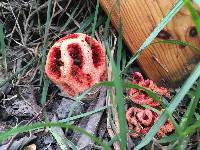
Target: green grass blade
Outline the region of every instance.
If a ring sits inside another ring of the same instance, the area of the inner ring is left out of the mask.
[[[167,136],[166,136],[159,140],[158,141],[160,144],[169,143],[176,141],[178,138],[177,134],[174,133],[174,134]]]
[[[122,68],[125,68],[127,61],[126,57],[127,57],[126,49],[123,49],[122,54]]]
[[[7,49],[6,48],[4,39],[5,37],[3,29],[3,24],[0,23],[0,52],[2,55],[2,61],[3,67],[4,71],[3,69],[4,73],[4,78],[7,78],[8,73],[7,66]]]
[[[97,0],[96,9],[95,7],[95,12],[94,21],[92,26],[92,30],[90,42],[90,47],[92,47],[92,40],[94,37],[95,30],[97,22],[97,19],[99,7],[99,0]]]
[[[187,136],[191,135],[196,132],[197,129],[200,128],[200,120],[199,118],[196,122],[185,130],[184,135]]]
[[[177,95],[173,98],[171,103],[170,104],[168,108],[166,108],[169,113],[173,113],[178,105],[183,99],[184,97],[187,93],[194,83],[198,78],[200,75],[200,63],[198,63],[196,68],[195,69],[189,77],[185,82],[180,90]],[[141,142],[140,144],[135,147],[135,150],[139,150],[140,149],[149,143],[153,137],[154,137],[161,126],[165,123],[168,118],[168,115],[166,111],[164,111],[160,117],[160,118],[153,126]]]
[[[200,48],[197,47],[193,45],[193,44],[178,40],[162,40],[158,41],[151,44],[163,43],[170,44],[174,44],[182,46],[187,46],[194,50],[195,51],[200,54]]]
[[[122,41],[122,21],[120,13],[120,0],[118,0],[118,14],[119,18],[118,31],[119,35],[118,36],[118,42],[117,46],[118,44],[117,53],[117,68],[120,72],[121,70],[120,69],[122,54],[122,46],[123,48]]]
[[[122,46],[123,48],[122,39],[122,34],[119,34],[118,37],[118,41],[117,56],[117,68],[120,72],[121,71],[120,66],[121,68],[121,64],[122,52]],[[121,32],[122,32],[122,25],[121,18],[120,18],[118,31]]]
[[[51,6],[52,0],[48,0],[48,4],[47,15],[45,26],[45,31],[43,44],[44,44],[42,48],[42,57],[40,71],[41,74],[40,79],[40,85],[42,84],[43,76],[44,76],[44,72],[46,57],[46,53],[48,45],[47,42],[48,44],[48,35],[50,22],[51,14]]]
[[[127,64],[125,68],[121,71],[123,72],[138,58],[143,51],[156,37],[159,33],[172,18],[182,7],[183,5],[183,0],[178,0],[178,1],[170,11],[162,20],[154,30],[148,37],[141,46],[138,50],[133,56]]]
[[[79,2],[73,11],[70,16],[71,16],[66,22],[63,27],[62,27],[60,32],[63,32],[67,27],[70,23],[72,18],[73,18],[78,9],[80,5],[81,0],[80,2],[79,0]]]
[[[150,90],[144,87],[140,86],[136,84],[124,83],[122,83],[123,87],[128,88],[133,88],[144,91],[145,92],[152,98],[156,101],[161,102],[160,98],[157,94]]]
[[[62,150],[66,150],[68,146],[66,144],[66,140],[68,139],[64,138],[66,139],[62,139],[62,138],[59,134],[59,132],[58,134],[55,128],[51,128],[49,129],[54,138],[57,142]]]
[[[167,100],[163,97],[161,99],[161,96],[160,96],[154,92],[144,87],[140,86],[136,84],[122,82],[123,89],[124,88],[132,88],[143,91],[153,99],[156,101],[160,102],[161,106],[164,108],[166,108],[169,104]],[[112,82],[100,82],[102,83],[97,83],[96,86],[103,86],[110,87],[114,87],[114,83]]]
[[[109,108],[112,106],[104,106],[102,107],[89,112],[83,113],[82,114],[71,117],[69,117],[65,119],[60,120],[59,122],[68,122],[76,120],[81,118],[86,117],[99,112]]]
[[[200,38],[200,16],[199,16],[197,11],[195,10],[190,1],[191,0],[184,0],[184,3],[188,10],[189,10],[192,17],[193,22],[195,23],[198,35]]]
[[[41,35],[42,34],[41,31],[41,27],[40,16],[38,7],[39,7],[40,0],[34,0],[34,2],[36,6],[37,17],[38,23],[39,34]]]
[[[49,84],[49,80],[46,78],[44,78],[44,83],[42,93],[41,101],[40,101],[42,105],[43,107],[46,101],[46,99],[48,92]]]
[[[161,111],[157,110],[157,109],[145,104],[141,105],[143,107],[146,109],[152,110],[154,112],[160,115],[161,115]]]
[[[120,0],[117,1],[118,9],[119,22],[118,29],[119,29],[118,34],[119,34],[118,41],[117,58],[117,64],[115,64],[113,57],[110,53],[109,54],[112,66],[112,74],[114,79],[113,81],[115,85],[116,99],[118,113],[119,121],[120,130],[119,134],[120,140],[120,146],[121,150],[126,150],[127,139],[127,135],[126,135],[128,131],[127,128],[125,114],[125,104],[123,92],[123,85],[121,84],[120,67],[121,60],[122,42],[122,25],[120,13]],[[107,47],[108,52],[110,52],[111,52],[109,49],[108,44]]]
[[[44,40],[46,42],[49,30],[50,21],[51,17],[51,10],[52,0],[48,0],[48,5],[47,12],[47,16],[45,26],[45,34],[44,37],[45,35]]]
[[[65,140],[67,141],[65,141],[68,146],[73,150],[78,150],[77,146],[72,142],[70,140],[66,139]]]
[[[179,138],[177,147],[175,148],[178,150],[185,150],[187,146],[188,140],[188,138]]]
[[[90,138],[91,138],[91,140],[97,143],[97,144],[102,146],[105,150],[109,150],[110,149],[109,146],[96,137],[92,135],[83,129],[79,127],[73,125],[62,123],[58,123],[49,122],[45,123],[37,123],[25,126],[19,126],[5,131],[0,133],[0,142],[2,142],[2,141],[7,139],[12,136],[17,134],[26,132],[31,131],[38,129],[43,129],[47,127],[59,127],[64,128],[71,129],[73,130],[81,133],[84,134]]]
[[[180,137],[178,138],[184,138],[183,135],[183,131],[182,130],[178,124],[173,117],[172,114],[166,111],[167,112],[170,119],[175,129],[176,134]]]
[[[89,17],[88,17],[80,24],[80,28],[76,31],[76,33],[80,33],[84,32],[84,31],[92,22],[95,15],[93,12]]]
[[[33,67],[38,61],[34,59],[30,61],[27,65],[20,69],[15,72],[15,74],[14,74],[9,77],[8,78],[7,80],[0,82],[0,88],[6,84],[7,83],[11,81],[24,71],[28,69]]]
[[[196,119],[198,119],[196,120],[200,119],[200,114],[196,112],[194,114]]]
[[[184,117],[182,119],[181,123],[181,127],[184,131],[189,125],[189,123],[190,125],[194,116],[195,111],[198,105],[200,97],[200,79],[198,82],[198,85],[194,94],[194,96],[191,100],[190,105],[188,107]]]
[[[105,46],[109,56],[110,60],[112,64],[112,72],[114,80],[113,81],[115,88],[116,96],[116,100],[118,112],[119,122],[120,130],[119,134],[120,142],[120,146],[121,150],[125,150],[126,148],[126,141],[127,128],[125,114],[125,103],[123,93],[123,87],[121,83],[121,80],[120,75],[114,61],[112,56],[111,55],[110,49],[107,41],[105,41]]]
[[[110,61],[112,65],[112,69],[113,81],[115,88],[116,95],[116,99],[118,114],[120,130],[119,133],[120,146],[121,150],[125,150],[126,148],[126,139],[127,129],[125,115],[125,103],[123,93],[123,88],[121,82],[120,74],[119,71],[116,66],[112,55],[111,54],[111,53],[108,41],[108,30],[110,23],[112,13],[113,7],[114,9],[115,1],[112,5],[110,12],[109,12],[107,20],[105,24],[104,35],[104,45]],[[123,33],[118,33],[121,34]]]
[[[77,146],[72,142],[69,140],[67,139],[66,138],[64,142],[73,150],[78,150]]]
[[[121,82],[121,83],[124,89],[125,88],[133,88],[139,90],[141,90],[145,92],[152,98],[156,101],[162,102],[161,101],[158,95],[152,91],[148,89],[143,87],[136,84],[127,83]],[[96,86],[101,86],[114,87],[115,86],[114,82],[100,82],[102,83],[97,83]]]
[[[99,16],[96,24],[96,28],[97,28],[103,24],[106,20],[106,18],[101,16]],[[86,30],[87,35],[88,34],[91,34],[92,32],[92,28],[90,28]],[[100,11],[101,11],[101,10],[100,9]]]
[[[114,142],[118,141],[119,140],[119,136],[114,136],[107,144],[110,146],[112,146]]]
[[[108,34],[109,32],[108,31],[111,19],[112,13],[112,12],[117,1],[115,0],[112,4],[110,11],[109,11],[107,19],[105,23],[104,33],[103,38],[104,36],[104,41],[107,42],[106,40],[108,39]],[[104,44],[106,44],[105,42]]]
[[[197,150],[200,150],[200,141],[198,141],[198,143]]]
[[[54,138],[57,142],[62,150],[67,150],[68,149],[68,145],[72,150],[77,150],[77,148],[74,144],[74,143],[69,140],[64,136],[63,138],[60,134],[61,133],[58,133],[59,128],[55,127],[51,127],[53,128],[49,128],[50,131]]]
[[[78,107],[79,103],[80,103],[81,99],[83,99],[91,89],[92,88],[85,90],[82,94],[75,98],[76,100],[71,106],[69,113],[67,118],[71,117],[76,107]]]

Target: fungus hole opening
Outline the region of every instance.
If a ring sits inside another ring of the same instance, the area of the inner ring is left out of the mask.
[[[62,61],[61,60],[61,53],[60,48],[56,47],[54,48],[53,49],[52,56],[49,57],[51,57],[51,61],[50,65],[52,65],[50,67],[52,72],[57,76],[60,77],[61,76],[60,67],[64,65]]]
[[[138,83],[144,80],[143,79],[143,78],[141,74],[135,73],[133,75],[133,79],[134,83]]]
[[[92,40],[92,44],[91,48],[92,52],[92,58],[94,66],[96,67],[100,66],[102,61],[105,61],[103,60],[102,59],[102,49],[99,45],[99,43],[95,42],[97,41]],[[90,43],[91,37],[86,36],[85,40],[90,47]]]
[[[148,120],[149,118],[147,114],[144,114],[143,118],[144,120]]]
[[[132,124],[132,129],[135,129],[137,126],[134,124]],[[133,131],[132,133],[134,133]]]
[[[81,48],[79,45],[80,44],[76,44],[74,43],[70,45],[68,45],[69,54],[73,60],[74,65],[75,65],[80,68],[82,68],[83,58]]]

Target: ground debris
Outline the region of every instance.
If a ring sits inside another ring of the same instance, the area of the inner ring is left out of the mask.
[[[57,99],[55,100],[52,110],[57,115],[59,120],[62,119],[67,118],[68,112],[69,114],[70,109],[74,103],[75,101],[71,99],[67,98],[62,98],[62,100],[61,101]],[[72,115],[77,115],[83,112],[84,108],[83,109],[83,104],[79,104],[79,107],[76,108]]]
[[[36,137],[35,135],[31,135],[30,137],[26,136],[23,137],[17,140],[16,140],[10,145],[9,150],[14,150],[24,147],[24,145],[26,145],[33,140],[37,138]]]
[[[8,115],[12,116],[23,117],[32,117],[37,114],[38,111],[39,113],[40,108],[39,106],[29,101],[30,102],[20,99],[16,98],[14,102],[10,106],[6,107],[6,113],[7,111]]]
[[[102,116],[103,112],[99,112],[89,116],[89,118],[87,117],[84,118],[80,121],[79,126],[85,129],[85,130],[93,135],[95,135]],[[76,133],[75,134],[73,137],[74,140],[78,142],[77,143],[78,149],[86,149],[94,144],[92,140],[91,142],[91,139],[85,135],[81,135]],[[87,111],[91,111],[91,109],[97,109],[104,106],[105,102],[106,90],[106,88],[102,88],[100,91],[100,94],[96,103],[94,106],[92,104]]]
[[[36,139],[36,136],[35,135],[31,135],[29,136],[25,136],[21,138],[15,139],[16,140],[12,139],[10,140],[6,143],[2,145],[0,145],[0,150],[14,150],[21,149],[26,145],[28,144],[35,139]]]
[[[58,148],[58,150],[60,150],[60,148],[56,146],[56,142],[52,136],[49,132],[41,132],[43,133],[38,133],[37,135],[37,139],[36,143],[37,147],[38,150],[45,150],[43,149],[49,150],[53,150]]]

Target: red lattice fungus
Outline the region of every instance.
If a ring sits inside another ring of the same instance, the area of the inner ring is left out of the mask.
[[[159,87],[155,85],[153,81],[148,79],[146,80],[145,81],[143,77],[140,72],[137,72],[133,73],[133,78],[132,83],[134,84],[138,84],[138,85],[146,88],[153,91],[154,92],[162,96],[164,96],[169,97],[170,95],[167,89],[163,87]],[[155,101],[143,91],[140,91],[136,89],[130,89],[129,94],[130,97],[133,102],[137,104],[146,104],[152,107],[156,107],[160,105],[160,103]]]
[[[135,133],[130,133],[130,137],[131,136],[135,138],[139,137],[141,135],[146,135],[155,122],[159,119],[159,115],[151,110],[147,109],[141,109],[133,107],[130,107],[126,113],[126,117],[128,124],[129,129],[133,131]],[[171,120],[168,119],[164,125],[160,128],[156,135],[157,135],[158,138],[160,138],[167,134],[172,132],[174,129],[174,127],[171,121]]]
[[[83,91],[89,88],[95,84],[106,79],[106,72],[105,53],[103,48],[101,44],[97,40],[93,39],[91,41],[91,37],[85,34],[79,33],[74,34],[70,34],[60,39],[53,45],[48,54],[46,62],[45,71],[47,75],[55,84],[61,88],[68,94],[71,96],[74,96]],[[92,45],[90,47],[90,40]]]
[[[131,136],[135,138],[139,137],[142,134],[147,134],[147,133],[155,122],[159,119],[159,115],[151,110],[149,109],[142,109],[134,107],[130,107],[126,113],[126,117],[128,124],[129,129],[133,131],[135,133],[130,133]],[[167,89],[163,87],[159,87],[155,85],[153,81],[148,79],[144,80],[143,76],[139,72],[135,72],[134,74],[133,72],[133,78],[132,83],[146,88],[162,96],[166,96],[169,97],[170,95]],[[140,91],[136,89],[130,89],[129,93],[128,93],[132,101],[136,104],[140,105],[145,104],[152,107],[159,109],[157,110],[162,110],[159,102],[155,101],[143,91]],[[168,119],[165,124],[161,127],[157,133],[158,138],[162,137],[166,134],[171,133],[174,129],[172,122]]]

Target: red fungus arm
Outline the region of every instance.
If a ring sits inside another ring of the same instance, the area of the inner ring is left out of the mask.
[[[131,135],[130,136],[134,137],[132,138],[136,138],[138,137],[142,134],[146,134],[149,130],[153,123],[154,119],[154,115],[151,110],[147,109],[143,110],[138,108],[132,107],[128,109],[126,113],[126,117],[128,124],[128,128],[134,132],[129,134]]]
[[[136,138],[138,137],[142,134],[147,134],[150,129],[159,118],[160,116],[156,113],[151,110],[147,109],[145,109],[145,110],[134,107],[132,107],[128,109],[126,113],[126,119],[128,123],[128,128],[134,132],[129,134],[134,138]],[[173,124],[172,124],[171,120],[168,119],[164,125],[160,128],[156,135],[157,135],[158,138],[160,138],[169,133],[173,132],[174,128]]]
[[[90,48],[90,43],[91,37],[85,34],[78,33],[74,34],[70,34],[62,38],[55,43],[50,50],[47,56],[45,71],[48,77],[58,86],[71,96],[74,96],[83,91],[89,88],[95,84],[106,79],[106,73],[105,53],[103,48],[101,44],[96,40],[92,38],[92,45]]]
[[[145,81],[143,77],[140,72],[136,72],[134,73],[133,74],[133,78],[132,83],[137,84],[140,86],[141,86],[153,91],[154,92],[162,96],[166,96],[169,97],[170,95],[167,89],[163,87],[159,87],[155,85],[153,81],[148,79],[146,80]],[[156,107],[160,105],[160,103],[156,101],[155,101],[150,97],[143,91],[140,91],[136,89],[130,89],[128,94],[129,94],[130,97],[133,102],[140,105],[142,104],[146,104],[152,107]]]
[[[132,107],[128,109],[126,113],[126,117],[128,124],[129,129],[133,129],[136,133],[129,134],[133,137],[136,138],[140,136],[140,134],[147,134],[153,124],[159,119],[159,115],[151,110],[147,109],[141,109],[134,107]],[[133,72],[133,78],[132,83],[146,88],[162,96],[166,96],[169,97],[170,95],[167,89],[163,87],[159,87],[155,85],[153,81],[148,79],[144,80],[143,76],[139,72],[135,72],[134,74]],[[160,104],[159,102],[155,101],[150,97],[143,91],[140,91],[136,89],[130,89],[128,93],[132,101],[136,104],[140,105],[145,104],[158,109],[160,110],[161,109]],[[174,129],[173,125],[170,120],[166,120],[168,121],[161,127],[157,133],[157,137],[160,138],[167,134],[172,132]]]

